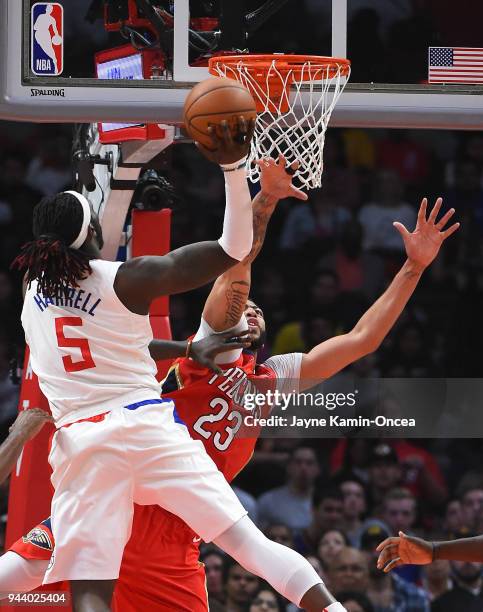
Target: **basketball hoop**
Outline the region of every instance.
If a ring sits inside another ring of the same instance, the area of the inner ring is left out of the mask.
[[[311,189],[320,187],[322,183],[323,159],[323,150],[326,129],[333,110],[348,80],[350,73],[350,60],[330,57],[275,54],[271,55],[248,55],[215,56],[209,59],[209,69],[211,74],[238,80],[250,90],[257,105],[258,117],[247,168],[249,178],[254,182],[259,181],[260,171],[254,160],[266,157],[276,157],[280,154],[284,155],[289,165],[298,161],[299,167],[295,174],[304,188]]]

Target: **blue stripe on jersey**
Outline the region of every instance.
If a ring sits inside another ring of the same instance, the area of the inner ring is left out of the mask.
[[[128,405],[125,406],[126,409],[131,410],[135,410],[140,407],[147,405],[154,404],[171,403],[172,401],[173,400],[165,399],[158,398],[156,399],[150,399],[141,401]]]
[[[147,405],[153,404],[174,403],[171,399],[157,399],[152,399],[140,401],[126,406],[124,407],[129,410],[135,410],[140,407]],[[185,423],[180,417],[177,411],[175,406],[173,404],[173,417],[175,422],[182,425],[186,427]]]

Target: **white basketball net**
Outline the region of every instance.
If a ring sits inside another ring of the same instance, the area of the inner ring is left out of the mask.
[[[271,62],[263,82],[259,83],[252,73],[257,69],[245,64],[242,56],[236,65],[224,65],[222,56],[214,67],[220,76],[238,80],[249,89],[265,110],[258,114],[255,132],[247,165],[247,173],[252,182],[257,182],[260,177],[260,168],[255,164],[255,160],[267,157],[277,158],[280,153],[285,156],[288,165],[298,161],[299,167],[294,176],[298,178],[303,188],[312,189],[321,187],[323,167],[323,150],[326,130],[333,110],[348,80],[347,67],[336,63],[319,65],[313,62],[308,61],[294,69],[284,67],[283,71],[278,69],[276,56]],[[283,86],[283,93],[279,101],[273,102],[268,93],[276,81]],[[285,85],[292,80],[291,88]],[[287,104],[288,110],[284,109]]]

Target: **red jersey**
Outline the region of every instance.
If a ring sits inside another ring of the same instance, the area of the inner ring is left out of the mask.
[[[223,375],[219,375],[199,365],[191,359],[179,359],[172,366],[162,384],[162,396],[173,400],[179,416],[189,429],[191,437],[202,441],[209,455],[229,482],[243,469],[251,457],[260,431],[256,427],[246,428],[243,423],[243,417],[250,412],[243,406],[243,396],[248,393],[265,392],[269,389],[274,390],[278,373],[268,365],[256,365],[254,356],[243,352],[236,362],[223,367]]]

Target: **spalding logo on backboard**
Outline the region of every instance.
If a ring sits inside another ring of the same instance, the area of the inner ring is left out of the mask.
[[[37,2],[32,6],[31,13],[31,69],[32,73],[38,76],[57,76],[61,74],[63,70],[63,48],[64,44],[63,21],[63,6],[58,3],[42,2]]]

